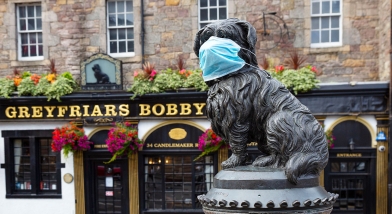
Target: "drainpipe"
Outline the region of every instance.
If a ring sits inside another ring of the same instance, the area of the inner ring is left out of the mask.
[[[140,5],[141,22],[141,31],[140,35],[141,43],[141,52],[142,58],[141,62],[143,67],[144,61],[144,51],[145,53],[144,47],[145,49],[144,44],[144,38],[145,34],[144,23],[144,3],[143,1],[145,0],[141,0]]]

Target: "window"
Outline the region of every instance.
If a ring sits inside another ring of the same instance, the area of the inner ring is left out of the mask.
[[[206,194],[209,189],[212,188],[212,184],[214,175],[214,171],[213,156],[205,156],[197,161],[193,161],[198,155],[163,155],[159,156],[155,155],[149,155],[144,157],[144,191],[144,209],[148,214],[148,211],[161,210],[171,210],[175,209],[188,214],[189,209],[202,209],[202,205],[197,201],[197,195]]]
[[[107,25],[108,33],[107,31],[108,43],[108,52],[110,56],[117,57],[125,57],[134,56],[134,26],[133,1],[107,1]]]
[[[214,21],[227,19],[228,15],[227,14],[227,0],[199,0],[199,27],[201,28]]]
[[[325,47],[342,46],[342,25],[341,10],[342,12],[341,4],[341,0],[312,0],[311,7],[311,47]]]
[[[42,25],[42,14],[40,5],[33,5],[29,4],[27,5],[17,5],[17,22],[18,44],[18,59],[22,61],[27,60],[44,60],[43,53]]]
[[[61,170],[60,153],[54,153],[51,149],[51,142],[52,130],[37,130],[35,131],[2,131],[2,135],[5,140],[5,150],[6,186],[6,198],[31,198],[35,197],[40,198],[61,198]]]

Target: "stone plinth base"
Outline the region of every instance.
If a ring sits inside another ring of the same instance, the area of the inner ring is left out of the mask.
[[[332,205],[339,196],[326,192],[324,188],[319,185],[318,176],[304,176],[298,179],[298,183],[295,185],[288,182],[283,169],[276,169],[248,166],[244,166],[220,171],[214,178],[213,188],[205,195],[198,196],[199,201],[203,204],[203,209],[206,214],[215,214],[230,213],[235,214],[250,213],[254,214],[283,213],[298,213],[329,214],[332,210]]]

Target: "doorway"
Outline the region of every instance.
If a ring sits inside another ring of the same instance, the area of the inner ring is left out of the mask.
[[[339,194],[339,197],[334,204],[334,208],[332,213],[337,214],[349,213],[352,214],[356,213],[367,214],[375,213],[375,170],[376,153],[375,149],[368,149],[366,150],[344,151],[330,151],[330,160],[325,170],[325,189],[330,192]]]
[[[119,159],[109,164],[105,164],[104,162],[109,160],[112,156],[107,152],[102,152],[98,153],[90,152],[95,154],[86,153],[84,158],[85,190],[86,213],[99,214],[129,214],[128,170],[128,159]]]

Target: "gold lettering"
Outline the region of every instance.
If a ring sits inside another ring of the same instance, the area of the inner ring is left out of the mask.
[[[116,110],[116,106],[114,105],[104,105],[106,110],[105,116],[117,116],[117,112],[114,110]]]
[[[28,118],[30,117],[30,113],[29,115],[28,111],[29,110],[28,107],[18,107],[19,111],[19,112],[18,118]]]
[[[202,108],[203,110],[203,107],[207,104],[203,103],[193,103],[193,106],[195,106],[197,110],[196,115],[203,115]]]
[[[146,104],[139,104],[140,110],[139,116],[149,116],[151,114],[150,105]]]
[[[90,116],[89,112],[88,114],[89,110],[89,107],[91,106],[87,105],[83,105],[83,113],[84,111],[83,116]]]
[[[162,116],[164,114],[165,110],[165,109],[164,105],[160,104],[156,104],[152,107],[152,111],[154,115],[158,116]],[[160,107],[160,112],[157,112],[157,107]]]
[[[147,147],[162,148],[189,148],[198,147],[196,143],[196,145],[195,147],[193,143],[156,143],[152,144],[147,144]]]
[[[129,105],[127,104],[121,104],[119,107],[119,112],[120,110],[119,115],[122,116],[128,116],[130,112],[129,109]]]
[[[50,118],[54,117],[53,112],[53,110],[57,107],[55,106],[44,106],[44,108],[47,112],[47,116],[46,117]]]
[[[32,119],[33,118],[41,118],[43,117],[42,110],[42,106],[33,106],[31,107],[33,111]]]
[[[91,112],[91,116],[103,116],[103,115],[100,109],[99,105],[94,105],[94,108],[92,114]]]
[[[149,143],[147,143],[146,146],[148,148],[153,147],[153,145]]]
[[[177,105],[175,104],[166,104],[167,108],[167,112],[166,115],[176,115],[178,114]]]
[[[82,115],[80,111],[80,106],[74,105],[70,106],[69,105],[70,110],[70,114],[68,115],[71,117],[80,117]]]
[[[65,111],[68,110],[68,106],[57,106],[58,110],[58,114],[57,117],[64,117]]]
[[[5,111],[5,116],[6,114],[7,118],[16,118],[16,116],[17,112],[15,107],[7,107]]]
[[[180,105],[181,107],[181,111],[180,115],[190,115],[192,111],[191,110],[191,105],[186,103],[185,104],[181,103]]]
[[[338,152],[337,157],[362,157],[362,153],[339,153]]]

